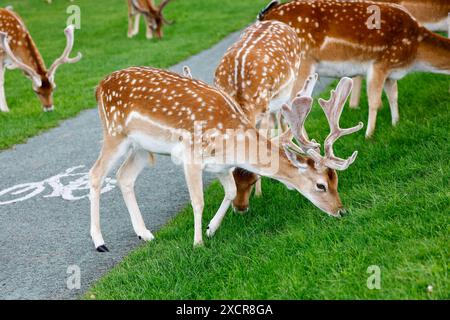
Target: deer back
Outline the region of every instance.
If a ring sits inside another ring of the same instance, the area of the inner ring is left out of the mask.
[[[304,44],[302,50],[307,56],[318,61],[322,60],[333,61],[346,61],[350,60],[366,62],[367,61],[384,63],[391,68],[400,67],[411,64],[414,59],[418,48],[421,35],[421,28],[416,20],[402,7],[394,4],[369,2],[314,1],[298,0],[274,6],[261,16],[261,20],[278,20],[286,23],[294,29]],[[373,8],[374,5],[379,10],[381,21],[380,28],[377,28]]]
[[[265,112],[271,99],[291,80],[296,77],[297,71],[300,65],[300,56],[301,44],[294,30],[285,24],[277,21],[258,22],[246,29],[239,41],[229,48],[215,72],[215,85],[231,95],[242,107],[247,114],[252,118],[258,113]]]
[[[8,36],[10,47],[16,56],[21,59],[21,61],[36,71],[40,75],[45,75],[46,69],[44,61],[22,19],[14,12],[8,9],[0,9],[0,32],[5,32]],[[2,52],[1,46],[0,48],[0,52]]]
[[[99,102],[100,114],[107,133],[114,136],[121,134],[126,135],[133,131],[145,130],[147,134],[152,134],[152,130],[169,132],[182,131],[189,133],[194,133],[197,126],[201,125],[203,130],[218,130],[222,131],[228,128],[239,129],[252,128],[250,123],[238,105],[227,94],[200,81],[181,76],[173,72],[146,67],[134,67],[115,72],[102,81],[97,88],[97,98]]]

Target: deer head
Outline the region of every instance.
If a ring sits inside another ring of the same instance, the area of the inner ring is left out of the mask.
[[[355,127],[348,129],[341,129],[339,125],[340,118],[343,108],[352,88],[353,82],[348,78],[342,78],[336,89],[331,92],[331,98],[327,101],[320,99],[319,103],[326,115],[330,128],[330,133],[325,141],[325,156],[320,155],[320,145],[309,139],[304,126],[305,121],[311,110],[313,104],[312,93],[318,76],[317,74],[308,78],[303,89],[292,102],[290,108],[287,104],[282,107],[282,115],[290,127],[287,131],[272,141],[283,149],[291,165],[284,167],[279,179],[291,189],[296,189],[320,209],[332,216],[339,217],[345,212],[338,193],[338,177],[336,171],[344,171],[356,160],[357,152],[347,159],[342,159],[334,156],[333,145],[340,137],[359,131],[364,127],[362,123]],[[234,208],[240,211],[245,211],[248,207],[250,193],[252,186],[256,181],[254,175],[246,175],[235,174],[235,179],[238,186],[238,194],[233,203]],[[297,144],[292,143],[293,138],[297,139]]]
[[[161,39],[163,36],[163,28],[164,24],[170,25],[174,22],[167,20],[164,16],[163,11],[166,6],[171,0],[163,0],[157,7],[152,0],[146,0],[148,5],[149,10],[149,14],[146,15],[146,19],[148,20],[148,24],[157,38]]]
[[[71,25],[65,29],[65,33],[67,41],[66,47],[63,53],[52,65],[47,71],[40,73],[34,69],[28,64],[24,63],[20,58],[18,58],[9,45],[8,35],[6,33],[0,32],[0,43],[3,49],[14,66],[22,70],[28,78],[29,77],[32,81],[34,91],[40,100],[44,111],[51,111],[54,109],[53,98],[53,93],[56,87],[55,80],[55,73],[59,66],[65,63],[77,63],[81,58],[82,56],[80,52],[75,58],[69,58],[70,53],[72,50],[74,42],[74,27]]]

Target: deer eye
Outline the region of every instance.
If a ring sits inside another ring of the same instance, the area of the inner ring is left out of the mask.
[[[326,192],[327,190],[326,186],[323,184],[316,184],[316,186],[317,190],[322,192]]]

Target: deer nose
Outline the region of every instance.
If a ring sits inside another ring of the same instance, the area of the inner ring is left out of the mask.
[[[249,211],[249,207],[247,206],[248,207],[244,207],[234,206],[233,204],[233,211],[236,213],[240,214],[244,214],[248,212]]]
[[[340,210],[339,208],[338,215],[338,216],[342,217],[346,216],[348,212],[347,211],[345,208],[341,208]]]
[[[44,112],[49,112],[54,111],[54,106],[52,105],[48,106],[44,106],[43,109]]]

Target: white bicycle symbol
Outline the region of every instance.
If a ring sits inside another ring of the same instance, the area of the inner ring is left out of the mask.
[[[47,198],[61,197],[65,200],[70,201],[75,201],[90,197],[89,196],[89,172],[83,172],[75,173],[75,171],[85,168],[85,166],[77,166],[68,169],[63,173],[54,176],[40,182],[36,182],[20,184],[0,191],[0,205],[5,205],[24,201],[34,197],[44,192],[48,186],[53,189],[51,193],[42,197]],[[105,193],[114,189],[117,183],[116,179],[106,178],[105,181],[105,185],[100,192]],[[62,181],[68,178],[73,179],[66,184]]]

